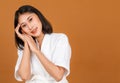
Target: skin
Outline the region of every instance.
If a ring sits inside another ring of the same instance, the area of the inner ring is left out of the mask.
[[[35,53],[38,58],[39,59],[46,70],[56,81],[60,81],[62,79],[65,72],[65,69],[62,67],[54,65],[53,63],[49,61],[37,47],[35,42],[34,41],[32,37],[34,37],[38,40],[39,44],[40,48],[41,47],[42,41],[44,37],[44,35],[42,31],[42,26],[41,22],[38,17],[35,13],[25,13],[20,15],[18,20],[19,24],[18,25],[15,29],[15,31],[20,39],[22,39],[25,45],[24,44],[23,55],[18,71],[19,76],[20,75],[23,80],[29,80],[31,78],[31,74],[30,70],[31,72],[30,65],[30,59],[31,55],[30,54],[31,52]],[[22,33],[23,34],[19,33],[19,29],[22,28]]]

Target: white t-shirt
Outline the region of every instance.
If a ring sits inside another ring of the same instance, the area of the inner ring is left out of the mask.
[[[53,33],[49,34],[45,34],[44,38],[43,39],[40,51],[44,54],[45,57],[53,63],[58,66],[64,67],[66,70],[65,74],[64,75],[62,80],[58,82],[51,76],[49,74],[45,69],[41,63],[40,61],[35,54],[32,53],[31,56],[31,72],[32,76],[30,80],[26,81],[26,83],[68,83],[68,80],[67,82],[66,77],[69,75],[70,71],[70,63],[71,53],[71,49],[68,39],[66,35],[62,33]],[[21,81],[22,81],[21,77],[17,74],[17,70],[18,70],[22,57],[23,53],[23,50],[19,50],[18,48],[18,58],[15,68],[15,76],[16,80]],[[38,42],[36,41],[37,42],[36,44],[39,49],[39,47]]]

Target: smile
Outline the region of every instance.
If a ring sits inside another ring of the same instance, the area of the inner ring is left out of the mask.
[[[31,33],[34,34],[36,33],[38,28],[36,28],[32,30]]]

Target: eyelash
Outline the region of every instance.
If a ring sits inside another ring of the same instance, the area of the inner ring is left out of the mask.
[[[26,25],[22,25],[21,27],[26,27]]]
[[[20,27],[24,27],[23,28],[27,26],[26,24],[25,24]],[[31,22],[33,18],[31,18],[30,17],[29,22]]]
[[[30,18],[29,21],[32,21],[32,18]]]

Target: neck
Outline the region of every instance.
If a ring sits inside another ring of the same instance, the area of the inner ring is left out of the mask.
[[[39,37],[36,38],[41,48],[41,46],[44,36],[44,34],[42,32]]]

